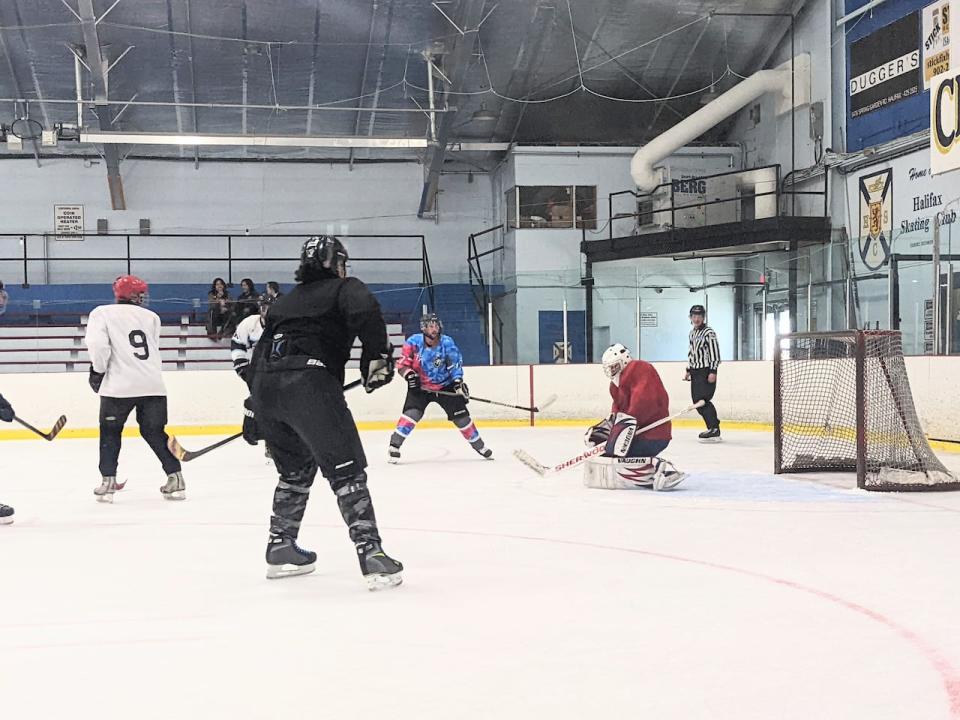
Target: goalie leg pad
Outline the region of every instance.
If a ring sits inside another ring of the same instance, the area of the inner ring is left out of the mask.
[[[600,456],[588,459],[584,464],[584,484],[588,487],[598,489],[633,489],[641,487],[653,487],[656,479],[657,458],[641,457],[620,458]]]

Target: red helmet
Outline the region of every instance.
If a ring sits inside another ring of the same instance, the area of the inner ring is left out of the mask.
[[[148,286],[146,282],[138,277],[131,275],[125,275],[117,278],[113,284],[113,290],[116,300],[131,301],[138,301],[141,295],[148,293]]]

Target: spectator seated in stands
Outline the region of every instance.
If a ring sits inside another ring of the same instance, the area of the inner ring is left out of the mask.
[[[278,283],[274,281],[270,281],[266,283],[266,295],[274,299],[282,296],[283,294]]]
[[[241,293],[234,302],[231,319],[229,323],[229,333],[225,327],[223,334],[225,337],[232,334],[236,328],[242,321],[248,317],[259,313],[259,298],[260,294],[251,278],[244,278],[241,282]]]
[[[7,292],[4,288],[4,285],[2,281],[0,281],[0,318],[6,313],[9,296]]]
[[[215,278],[208,293],[208,310],[206,327],[208,337],[212,340],[219,341],[225,336],[229,336],[228,329],[232,312],[232,301],[225,282],[222,278]]]

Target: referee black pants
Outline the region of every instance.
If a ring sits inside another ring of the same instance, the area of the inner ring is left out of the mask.
[[[707,378],[713,371],[708,368],[690,369],[691,387],[691,396],[694,403],[704,400],[705,404],[697,410],[705,422],[707,429],[719,428],[720,424],[715,406],[711,401],[716,389],[716,382],[710,383]]]

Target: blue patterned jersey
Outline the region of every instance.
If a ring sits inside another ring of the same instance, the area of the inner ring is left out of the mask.
[[[421,387],[426,390],[438,390],[463,377],[462,358],[460,351],[451,337],[442,334],[434,347],[427,346],[422,333],[418,333],[409,337],[405,342],[396,366],[400,374],[404,375],[411,369],[417,372],[421,380]]]

